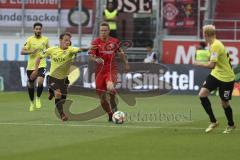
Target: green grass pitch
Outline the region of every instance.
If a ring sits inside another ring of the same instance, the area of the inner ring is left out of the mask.
[[[43,94],[42,99],[43,106],[39,111],[29,112],[28,109],[29,102],[26,92],[2,92],[0,95],[0,160],[69,160],[73,159],[92,160],[144,160],[155,159],[174,160],[179,159],[188,160],[239,159],[240,130],[238,128],[232,133],[227,135],[221,134],[226,126],[226,119],[218,97],[212,96],[210,97],[215,114],[220,124],[219,128],[208,134],[204,134],[204,130],[208,124],[208,119],[203,109],[197,96],[183,95],[165,95],[148,98],[138,98],[136,106],[129,106],[123,101],[119,99],[119,110],[124,111],[127,115],[127,120],[122,126],[107,122],[107,116],[103,116],[89,121],[77,121],[61,122],[56,116],[54,112],[54,101],[48,101],[46,93]],[[98,100],[93,98],[71,95],[68,97],[74,101],[73,105],[70,110],[74,113],[79,113],[87,111],[98,105]],[[235,121],[237,128],[240,122],[240,97],[233,97],[231,102],[234,113]]]

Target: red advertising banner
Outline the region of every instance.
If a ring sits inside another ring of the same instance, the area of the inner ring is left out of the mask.
[[[197,15],[198,11],[197,9],[198,3],[197,1],[189,0],[164,0],[163,7],[164,26],[164,27],[169,28],[192,28],[196,26],[197,20]]]
[[[162,63],[169,64],[191,64],[194,59],[195,54],[198,46],[199,46],[199,42],[197,41],[178,41],[164,40],[163,42],[163,46]],[[239,63],[240,53],[239,55],[240,47],[239,42],[231,42],[227,41],[229,42],[223,42],[227,50],[229,51],[231,59],[232,59],[232,65],[238,65]]]

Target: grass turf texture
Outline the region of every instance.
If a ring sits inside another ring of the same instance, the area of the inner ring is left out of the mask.
[[[204,131],[208,124],[208,119],[203,109],[197,96],[181,95],[166,95],[148,98],[141,98],[137,99],[137,103],[134,107],[129,106],[120,99],[119,109],[127,113],[127,121],[122,125],[118,125],[107,122],[107,116],[103,116],[89,121],[79,121],[61,122],[56,116],[54,112],[54,101],[48,101],[45,92],[41,98],[43,106],[40,110],[32,112],[28,111],[29,102],[26,92],[1,92],[0,97],[0,159],[15,160],[33,160],[41,160],[82,159],[86,160],[91,159],[102,159],[106,160],[133,159],[141,160],[150,159],[182,159],[186,160],[199,159],[238,159],[238,150],[240,142],[239,136],[240,130],[236,129],[233,133],[227,135],[221,134],[226,126],[226,120],[223,110],[220,106],[219,98],[214,96],[210,97],[216,117],[220,123],[220,127],[209,134],[205,134]],[[71,111],[75,113],[84,112],[97,106],[98,100],[93,98],[71,95],[68,97],[74,101]],[[240,107],[239,109],[240,99],[234,96],[231,102],[234,113],[235,122],[238,127],[240,120]]]

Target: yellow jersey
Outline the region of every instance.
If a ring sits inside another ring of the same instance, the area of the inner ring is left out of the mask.
[[[215,39],[213,43],[211,44],[210,49],[211,57],[210,55],[210,60],[211,62],[215,62],[216,64],[215,68],[211,71],[211,75],[218,79],[219,80],[225,82],[230,82],[235,80],[235,75],[232,68],[231,63],[231,62],[228,51],[225,48],[221,41]]]
[[[35,36],[31,36],[29,37],[28,37],[25,43],[23,48],[26,50],[32,50],[32,51],[36,49],[39,49],[37,53],[28,55],[28,61],[27,70],[33,70],[35,69],[35,65],[36,57],[38,57],[43,51],[47,49],[49,41],[47,37],[43,36],[39,37],[41,38],[36,38]],[[39,68],[44,67],[46,67],[46,59],[41,59],[41,61],[39,67]]]
[[[69,47],[65,50],[64,50],[57,46],[53,47],[51,47],[46,50],[40,57],[43,58],[49,57],[51,60],[51,64],[49,76],[59,79],[63,79],[67,77],[69,74],[69,70],[74,59],[76,53],[80,52],[79,48],[75,47]]]
[[[208,63],[210,58],[210,54],[209,50],[201,49],[200,49],[196,51],[195,60],[198,61],[202,62],[203,63]]]

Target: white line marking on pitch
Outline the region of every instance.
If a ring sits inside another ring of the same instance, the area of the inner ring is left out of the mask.
[[[48,123],[24,123],[4,122],[0,122],[0,125],[8,125],[25,126],[56,126],[73,127],[95,127],[112,128],[122,128],[139,129],[171,129],[188,130],[205,130],[205,128],[191,127],[178,127],[174,126],[170,127],[152,126],[133,126],[122,124],[124,125],[111,125],[93,124],[70,124],[64,123],[66,124]],[[219,128],[215,130],[221,130],[223,129]],[[235,129],[238,130],[240,129]]]

